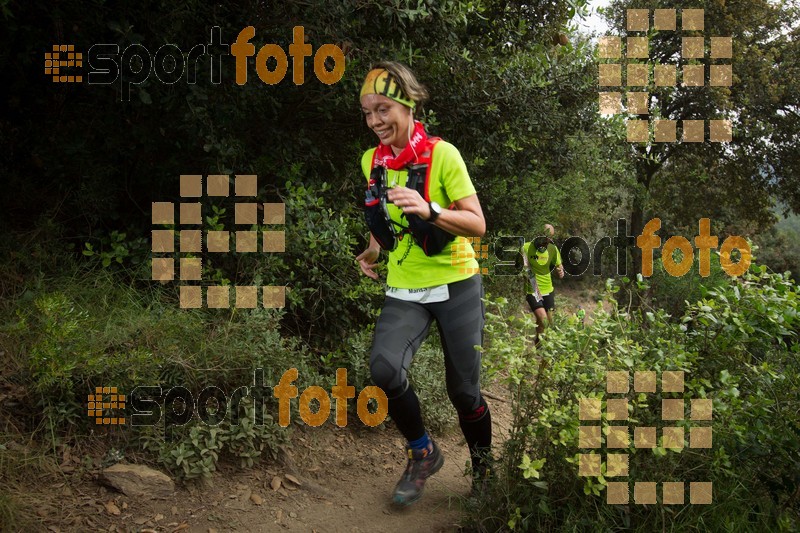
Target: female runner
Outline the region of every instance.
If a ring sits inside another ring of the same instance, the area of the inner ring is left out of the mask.
[[[481,489],[488,472],[492,432],[490,410],[480,391],[480,353],[475,347],[481,345],[484,314],[482,281],[474,253],[450,255],[456,244],[472,249],[466,237],[479,237],[485,234],[485,221],[477,195],[459,151],[447,142],[427,135],[422,124],[414,119],[414,111],[429,95],[407,66],[393,62],[381,62],[369,72],[361,89],[360,100],[367,125],[378,137],[379,145],[363,154],[361,165],[373,194],[368,196],[368,205],[384,207],[389,219],[372,216],[370,245],[356,258],[364,275],[377,280],[376,268],[382,247],[389,249],[388,260],[387,294],[376,326],[370,361],[371,378],[387,395],[389,413],[406,440],[407,468],[394,489],[393,500],[400,505],[413,504],[421,495],[427,478],[439,470],[443,463],[442,453],[423,425],[419,399],[407,380],[407,372],[412,359],[435,320],[439,331],[444,352],[448,395],[455,408],[470,452],[473,470],[473,489]],[[424,185],[409,186],[409,169]]]

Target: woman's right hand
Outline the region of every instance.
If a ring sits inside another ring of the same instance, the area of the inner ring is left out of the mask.
[[[380,253],[380,247],[372,246],[372,240],[369,247],[356,257],[362,272],[365,275],[375,280],[379,279],[378,273],[373,270],[380,264],[377,263]]]

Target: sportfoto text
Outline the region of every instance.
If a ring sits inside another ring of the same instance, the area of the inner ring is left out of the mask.
[[[602,254],[609,247],[617,248],[617,275],[627,276],[627,250],[635,246],[641,249],[642,257],[642,277],[649,277],[653,275],[654,250],[662,246],[662,239],[654,233],[661,228],[661,219],[655,218],[646,223],[639,237],[628,235],[628,226],[625,218],[617,221],[617,234],[614,238],[606,236],[598,240],[592,250],[584,239],[574,236],[569,237],[558,246],[565,272],[573,276],[584,275],[593,262],[592,275],[601,276]],[[675,277],[683,276],[693,267],[694,249],[688,239],[682,236],[672,236],[664,242],[661,252],[662,264],[667,273]],[[728,236],[719,248],[721,268],[730,276],[740,276],[746,272],[751,262],[751,250],[747,241],[741,236]],[[525,240],[522,236],[500,236],[495,243],[495,254],[497,262],[494,266],[494,275],[518,275],[522,270],[521,250]],[[710,218],[699,219],[699,231],[694,241],[699,257],[699,273],[702,278],[710,275],[710,252],[720,246],[718,237],[710,234]],[[740,252],[740,259],[736,263],[730,258],[734,249]],[[680,261],[676,262],[673,257],[674,250],[680,250],[682,255]],[[575,261],[575,252],[579,252],[579,261]]]
[[[283,81],[289,66],[286,50],[276,44],[265,44],[256,51],[255,45],[250,42],[255,36],[255,28],[249,25],[240,31],[233,46],[223,42],[219,25],[211,28],[211,38],[208,44],[196,44],[186,53],[175,44],[164,44],[153,53],[143,44],[131,44],[121,51],[118,44],[95,44],[88,50],[88,63],[91,70],[88,74],[88,84],[110,85],[118,81],[121,85],[121,100],[129,101],[131,85],[141,85],[153,76],[162,83],[170,85],[180,82],[185,73],[186,84],[197,84],[199,61],[206,56],[210,57],[210,81],[214,84],[221,84],[222,58],[231,55],[235,58],[235,81],[239,86],[248,82],[248,58],[254,57],[255,72],[263,83],[273,85]],[[312,45],[304,42],[304,26],[295,26],[293,30],[293,41],[288,47],[288,54],[292,59],[292,80],[297,86],[304,83],[305,58],[313,56],[314,73],[320,82],[330,85],[339,81],[345,72],[345,57],[340,47],[332,44],[323,44],[314,51]],[[325,61],[330,58],[334,61],[333,70],[327,70]],[[274,60],[274,68],[270,70],[268,63],[270,59]]]
[[[298,377],[298,370],[293,367],[284,373],[275,387],[265,386],[263,368],[254,370],[253,386],[238,387],[229,397],[217,386],[206,386],[195,399],[189,389],[179,386],[165,390],[158,386],[137,386],[129,396],[129,405],[134,410],[130,418],[132,426],[157,426],[164,415],[165,432],[174,427],[186,425],[196,416],[202,422],[211,426],[218,426],[230,415],[230,425],[239,425],[239,408],[244,398],[249,398],[253,405],[253,420],[255,426],[263,426],[265,413],[264,405],[272,397],[278,399],[278,424],[285,428],[291,423],[291,400],[298,397],[298,389],[293,383]],[[300,417],[307,425],[319,427],[329,419],[332,409],[330,396],[323,388],[313,385],[304,389],[298,400]],[[384,421],[388,413],[388,400],[383,390],[375,386],[366,386],[357,396],[357,414],[362,423],[372,427],[377,426]],[[336,373],[336,383],[331,389],[331,395],[335,401],[335,423],[341,427],[347,426],[348,400],[356,397],[355,387],[347,384],[347,369],[339,368]],[[369,401],[374,399],[375,411],[370,411]],[[318,409],[312,410],[312,400],[317,400]]]

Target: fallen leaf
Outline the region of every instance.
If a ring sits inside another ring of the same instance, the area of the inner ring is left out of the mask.
[[[281,486],[281,478],[277,476],[274,476],[270,484],[271,487],[273,491],[277,491]]]
[[[286,474],[285,477],[287,480],[299,486],[303,485],[302,484],[298,479],[290,474]]]
[[[108,502],[104,504],[106,510],[109,514],[117,516],[121,514],[121,511],[113,501]]]
[[[165,518],[164,515],[159,513],[160,514],[156,514],[153,520],[157,522],[162,520]]]
[[[279,522],[281,521],[282,515],[283,514],[281,509],[278,509],[276,513],[276,521]]]
[[[182,522],[181,524],[171,531],[174,533],[178,531],[184,530],[189,528],[189,524],[186,522]]]
[[[148,522],[149,522],[150,519],[147,517],[140,517],[133,520],[133,522],[137,525],[142,525]]]
[[[127,502],[123,502],[122,505],[122,510],[126,510],[128,509],[128,505]]]
[[[176,515],[178,514],[178,510],[177,506],[172,506],[171,509],[171,513],[172,515]]]

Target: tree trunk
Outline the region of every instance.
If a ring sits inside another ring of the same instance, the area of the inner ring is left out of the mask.
[[[641,303],[639,294],[636,288],[637,275],[642,272],[642,257],[641,250],[635,243],[631,250],[632,273],[629,277],[630,281],[623,289],[622,294],[624,301],[618,303],[625,304],[630,303],[631,309],[638,309]],[[644,197],[645,193],[635,195],[631,213],[631,235],[636,239],[642,232],[644,225]]]
[[[659,165],[647,160],[637,170],[637,182],[641,186],[634,195],[631,213],[631,222],[630,233],[634,238],[634,244],[630,251],[631,255],[632,270],[627,277],[631,280],[627,285],[622,287],[618,297],[618,303],[625,306],[630,305],[631,310],[641,307],[640,295],[636,289],[636,278],[642,271],[642,258],[641,249],[636,245],[635,240],[641,234],[645,224],[644,217],[644,208],[651,181],[658,169]]]

